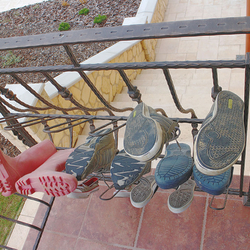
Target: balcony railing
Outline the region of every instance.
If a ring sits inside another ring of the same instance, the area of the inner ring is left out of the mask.
[[[210,69],[212,77],[212,98],[214,99],[221,89],[216,70],[224,68],[241,68],[245,70],[244,95],[245,108],[244,113],[245,131],[247,136],[247,130],[249,106],[249,75],[250,57],[247,53],[244,60],[183,61],[140,62],[128,63],[112,63],[82,64],[77,61],[72,45],[93,42],[119,41],[183,37],[229,35],[250,33],[250,17],[240,17],[238,18],[230,18],[184,21],[115,27],[89,29],[19,37],[4,38],[0,40],[0,51],[10,51],[18,49],[26,49],[42,47],[63,46],[71,61],[72,65],[59,65],[18,68],[0,68],[0,75],[9,75],[19,83],[42,103],[42,107],[28,105],[16,97],[15,93],[4,87],[0,86],[0,92],[6,98],[19,104],[24,108],[17,108],[0,96],[0,111],[2,115],[1,122],[6,124],[5,129],[10,130],[26,145],[32,146],[37,143],[26,128],[39,124],[43,126],[43,132],[48,134],[52,141],[57,133],[65,130],[69,131],[69,147],[74,147],[74,136],[73,129],[84,124],[90,127],[91,134],[100,128],[95,125],[98,120],[106,121],[106,125],[112,125],[114,130],[116,142],[118,145],[118,134],[121,127],[125,126],[127,118],[125,111],[134,110],[131,106],[120,109],[111,105],[105,98],[87,75],[86,71],[114,70],[118,72],[126,85],[131,101],[142,102],[143,98],[138,88],[132,84],[125,70],[152,69],[159,69],[163,72],[174,102],[177,108],[181,113],[190,114],[190,118],[169,117],[181,123],[189,123],[193,137],[198,133],[198,124],[202,123],[203,119],[197,117],[194,109],[186,109],[181,104],[175,90],[175,86],[169,69]],[[102,107],[90,108],[79,102],[69,90],[61,85],[51,76],[51,72],[77,72],[102,104]],[[42,73],[57,90],[61,97],[71,102],[71,106],[66,108],[54,104],[33,90],[21,77],[26,73]],[[240,166],[240,181],[238,189],[229,189],[229,194],[240,196],[244,196],[244,205],[250,206],[250,189],[243,190],[246,151],[246,147],[236,164]],[[37,230],[39,233],[33,249],[37,249],[40,239],[53,204],[54,198],[48,202],[26,196],[26,198],[35,200],[48,207],[41,227],[15,220],[11,220]],[[109,175],[102,175],[98,178],[110,181]],[[96,111],[104,111],[107,115],[98,115]],[[165,116],[165,111],[161,108],[157,110]],[[53,125],[49,125],[51,121],[56,121]],[[1,218],[10,219],[0,215]],[[4,247],[8,250],[13,248]]]

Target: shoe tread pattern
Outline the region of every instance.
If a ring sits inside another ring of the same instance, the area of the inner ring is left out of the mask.
[[[197,139],[196,149],[197,155],[197,165],[203,168],[213,170],[218,170],[225,169],[225,171],[235,163],[239,157],[242,152],[244,147],[245,137],[243,119],[243,101],[239,97],[232,93],[228,91],[223,91],[218,95],[217,106],[217,110],[216,114],[212,117],[210,121],[203,126],[198,134]],[[232,102],[232,106],[233,107],[229,108],[230,99]]]
[[[157,138],[156,131],[156,126],[154,120],[149,117],[145,117],[143,114],[143,103],[140,103],[129,116],[126,125],[126,127],[124,139],[124,148],[128,154],[133,155],[142,155],[146,153],[151,150],[151,149],[154,145]]]
[[[29,195],[34,193],[35,192],[44,192],[48,195],[57,196],[55,197],[67,195],[73,191],[70,185],[60,176],[52,176],[54,175],[48,176],[49,175],[45,176],[41,176],[36,178],[30,178],[18,180],[16,184],[16,188],[18,192],[24,195]]]
[[[168,146],[166,150],[166,155],[157,165],[155,173],[155,179],[159,187],[163,189],[175,188],[183,183],[188,180],[192,173],[193,161],[191,155],[191,150],[188,144],[180,143],[181,150],[176,143],[173,143]]]
[[[194,166],[193,170],[194,178],[195,181],[199,188],[200,188],[204,191],[212,195],[219,195],[223,193],[224,191],[229,185],[231,178],[232,173],[231,168],[219,175],[213,176],[209,176],[204,174],[197,170],[198,169]]]
[[[114,184],[114,186],[117,190],[121,190],[133,184],[144,172],[144,170],[147,166],[147,164],[134,159],[125,154],[118,154],[114,159],[112,163],[110,171],[111,175],[111,178]]]

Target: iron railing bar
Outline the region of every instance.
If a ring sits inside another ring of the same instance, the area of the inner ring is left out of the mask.
[[[82,78],[87,84],[93,92],[102,103],[103,104],[108,108],[113,111],[120,112],[125,112],[126,110],[126,108],[120,109],[116,108],[109,104],[102,95],[92,82],[86,74],[86,73],[82,71],[78,71],[79,74]]]
[[[64,48],[66,52],[70,58],[71,61],[75,67],[79,67],[80,65],[77,60],[75,56],[73,51],[72,50],[69,45],[63,45]]]
[[[27,84],[18,76],[14,73],[10,74],[10,75],[24,87],[39,100],[52,109],[63,111],[70,111],[78,109],[77,107],[71,108],[62,108],[58,106],[56,106],[52,104],[45,99],[35,91]]]
[[[216,67],[212,67],[213,84],[213,86],[211,95],[214,101],[217,95],[222,89],[219,85],[218,82],[218,78],[217,69]]]
[[[69,119],[71,121],[69,122],[62,123],[52,126],[48,127],[42,130],[46,133],[55,133],[63,131],[67,129],[69,129],[81,124],[84,123],[91,121],[93,119],[88,119],[81,122],[79,122],[75,124],[72,125],[72,124],[72,122],[74,122],[78,120],[81,120],[81,118],[77,119],[73,120],[73,121]],[[60,126],[65,125],[67,124],[71,124],[71,125],[70,125],[64,128],[52,131],[50,130],[53,128],[59,127]]]
[[[13,125],[9,125],[4,128],[6,130],[10,130],[14,129],[23,128],[31,126],[42,123],[44,121],[45,122],[52,120],[55,120],[55,118],[51,117],[52,118],[47,118],[45,121],[44,118],[42,118],[43,120],[42,122],[41,118],[31,120],[22,122],[20,122],[17,124]],[[39,122],[35,122],[33,121],[38,121],[39,119]]]
[[[2,51],[7,50],[30,48],[53,46],[88,43],[93,42],[120,41],[149,39],[183,37],[206,36],[220,35],[241,34],[246,34],[250,33],[250,17],[231,17],[229,18],[217,18],[211,19],[191,20],[157,23],[152,23],[136,25],[97,28],[60,32],[55,32],[51,33],[27,36],[4,38],[0,39],[0,47]]]
[[[28,117],[45,117],[50,116],[56,118],[64,118],[75,119],[80,118],[84,119],[103,120],[115,120],[119,119],[120,121],[129,119],[128,118],[128,116],[110,116],[92,115],[75,115],[67,114],[69,115],[57,114],[34,114],[26,113],[25,116]],[[204,119],[192,118],[184,118],[168,117],[171,119],[180,123],[201,123],[205,120]],[[10,113],[13,115],[18,117],[20,115],[19,113]],[[22,116],[25,114],[20,114],[22,115]]]
[[[25,195],[18,193],[14,193],[15,195],[23,197],[27,199],[29,199],[43,204],[47,206],[49,206],[51,205],[43,200],[30,196]]]
[[[71,101],[72,105],[73,104],[82,110],[83,110],[86,115],[90,115],[90,113],[88,112],[95,111],[93,112],[101,110],[105,111],[109,113],[109,115],[113,115],[112,111],[104,107],[102,108],[92,108],[86,107],[82,105],[77,101],[74,98],[72,94],[67,88],[63,87],[50,75],[46,72],[42,72],[42,73],[57,89],[59,94],[65,99]]]
[[[44,229],[46,225],[49,215],[51,211],[51,209],[53,205],[55,198],[56,197],[51,197],[49,204],[50,204],[47,209],[43,220],[41,225],[41,229],[43,230],[39,231],[37,236],[36,241],[33,247],[33,250],[36,250],[41,239],[42,235],[44,231]]]
[[[33,229],[35,229],[39,231],[42,229],[38,227],[28,223],[24,222],[14,219],[9,218],[2,215],[0,215],[0,218],[13,222],[21,225],[29,227]]]
[[[0,245],[1,250],[2,249],[13,250],[18,250],[18,249],[6,246]]]
[[[132,85],[127,75],[123,69],[119,69],[118,71],[123,79],[123,81],[124,81],[128,88],[128,93],[130,97],[131,97],[133,101],[137,101],[139,104],[141,101],[141,94],[139,90],[138,88],[137,90],[137,87]]]
[[[186,109],[184,109],[180,103],[179,99],[176,92],[173,82],[169,69],[163,69],[163,72],[165,76],[167,83],[173,99],[175,104],[177,108],[181,113],[186,113],[184,114],[191,113],[191,118],[197,118],[197,117],[194,110],[192,108]]]
[[[22,140],[24,144],[30,147],[36,144],[38,144],[37,143],[33,137],[23,128],[19,128],[21,129],[13,130],[12,129],[13,134],[19,137],[17,138],[21,140]],[[0,101],[0,113],[5,117],[9,115],[10,113],[2,103]],[[13,118],[14,119],[8,119],[7,124],[18,124],[18,122],[17,120]]]
[[[244,102],[245,106],[244,111],[244,118],[245,136],[245,146],[241,156],[241,163],[240,182],[240,193],[239,195],[241,198],[242,194],[244,178],[245,163],[246,151],[246,147],[248,124],[249,103],[249,96],[250,72],[250,53],[247,53],[246,56],[246,60],[245,77],[244,96]],[[250,189],[249,187],[249,191],[250,193]],[[250,196],[248,197],[250,198]],[[250,199],[248,200],[250,201]]]
[[[84,71],[107,70],[114,70],[145,69],[162,69],[166,68],[173,69],[192,69],[190,68],[201,69],[211,68],[215,67],[219,69],[224,68],[242,68],[244,69],[246,65],[245,60],[222,60],[218,61],[212,60],[207,61],[177,61],[143,62],[117,63],[106,63],[86,64],[82,64],[78,67],[71,65],[65,65],[45,66],[31,67],[9,68],[0,68],[0,75],[3,74],[24,73],[62,72],[66,72],[77,71],[79,72]]]

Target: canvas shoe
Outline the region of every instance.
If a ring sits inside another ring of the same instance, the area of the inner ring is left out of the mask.
[[[160,161],[157,165],[155,172],[155,179],[158,186],[163,189],[168,189],[177,187],[182,184],[188,180],[192,173],[193,161],[191,155],[191,149],[189,145],[182,143],[176,144],[178,143],[171,143],[166,148],[166,154],[164,158],[160,160]]]
[[[104,129],[95,134],[99,136],[89,136],[86,141],[86,143],[81,145],[74,150],[66,162],[66,173],[74,175],[78,181],[85,179],[91,173],[105,170],[109,170],[112,162],[114,158],[117,151],[115,147],[115,141],[112,133],[108,133],[112,129]]]
[[[64,172],[62,172],[65,168],[65,163],[68,157],[74,149],[68,149],[64,150],[61,150],[55,153],[38,168],[34,171],[22,177],[16,182],[15,186],[18,193],[25,195],[29,195],[35,192],[43,192],[49,195],[56,196],[63,196],[68,194],[72,192],[76,189],[77,185],[77,181],[75,177]]]
[[[132,205],[137,208],[141,208],[147,205],[148,203],[153,197],[158,188],[154,176],[150,175],[151,176],[142,177],[139,184],[133,188],[130,194],[130,200]]]
[[[154,159],[158,157],[161,153],[164,144],[172,140],[177,137],[178,124],[170,119],[162,115],[157,113],[153,108],[147,106],[145,103],[142,102],[136,106],[136,107],[129,116],[127,120],[124,139],[124,148],[127,154],[133,158],[137,160],[146,162]]]
[[[233,174],[233,167],[229,169],[223,173],[219,175],[215,176],[210,176],[203,174],[194,166],[193,169],[193,173],[194,179],[198,187],[202,190],[212,195],[219,195],[223,193],[229,186],[231,182]]]
[[[132,158],[128,155],[126,154],[124,150],[121,150],[115,157],[110,168],[111,178],[114,184],[115,189],[118,190],[123,190],[128,188],[134,183],[140,179],[143,175],[151,171],[151,163],[141,162],[137,160]]]
[[[94,177],[93,177],[88,180],[81,183],[78,183],[77,187],[74,191],[67,195],[68,198],[75,198],[77,199],[88,198],[90,194],[94,192],[99,190],[98,178]]]
[[[209,114],[204,121],[202,126],[197,135],[194,146],[194,161],[197,168],[200,172],[206,175],[218,175],[228,170],[239,158],[244,148],[245,142],[244,121],[243,117],[244,113],[244,103],[237,95],[229,91],[221,91],[217,96],[214,104]]]
[[[57,151],[53,143],[49,140],[44,140],[21,153],[21,154],[15,157],[10,157],[6,155],[0,150],[0,191],[3,196],[9,196],[16,192],[15,183],[23,176],[35,170],[41,165],[50,157],[57,152]]]
[[[195,186],[195,181],[194,181],[190,179],[187,181],[179,186],[180,187],[171,194],[170,195],[168,199],[168,207],[172,213],[179,213],[183,212],[191,205],[193,198]]]

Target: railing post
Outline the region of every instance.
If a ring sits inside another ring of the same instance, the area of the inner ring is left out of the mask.
[[[245,51],[246,53],[250,52],[250,34],[246,34],[246,51]],[[246,0],[246,16],[250,16],[250,0]]]

